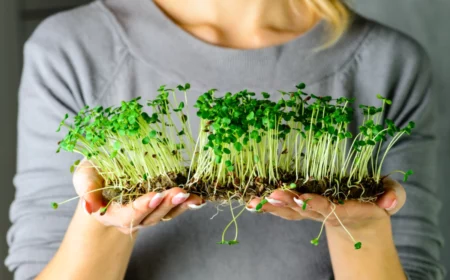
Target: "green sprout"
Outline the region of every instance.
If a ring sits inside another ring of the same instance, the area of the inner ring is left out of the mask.
[[[257,205],[255,209],[256,211],[260,211],[262,208],[264,204],[268,203],[268,200],[267,199],[263,199],[263,201],[262,199],[258,205]]]
[[[311,198],[309,198],[305,200],[302,206],[302,210],[305,211],[307,206],[307,203],[311,200],[313,199]]]
[[[277,189],[322,195],[330,200],[332,205],[344,204],[346,200],[374,201],[383,188],[381,170],[389,152],[401,137],[410,135],[415,126],[413,121],[400,128],[393,120],[384,118],[387,106],[393,101],[377,94],[382,106],[364,105],[355,106],[355,98],[322,96],[305,92],[306,85],[300,82],[293,91],[280,91],[274,94],[262,91],[260,95],[248,90],[218,95],[216,89],[208,90],[191,103],[187,95],[192,85],[185,83],[172,89],[166,86],[159,87],[155,98],[144,102],[138,97],[114,107],[86,106],[71,119],[67,113],[56,130],[67,129],[65,137],[59,142],[57,152],[63,150],[74,153],[89,160],[104,179],[105,187],[100,189],[108,202],[108,206],[101,209],[101,213],[106,213],[107,207],[112,203],[126,204],[149,192],[158,192],[178,186],[189,192],[201,195],[207,200],[226,203],[236,200],[242,205],[255,197],[265,197]],[[233,220],[227,225],[220,244],[237,245],[237,219],[232,210]],[[196,109],[200,130],[194,139],[190,125],[195,121],[191,111]],[[236,228],[236,239],[225,241],[225,232],[233,223]],[[358,129],[352,130],[358,109],[362,115]],[[414,172],[396,170],[404,175],[405,182]],[[52,204],[53,209],[78,197]],[[259,212],[268,199],[263,199],[255,208]],[[76,161],[69,169],[74,173],[80,161]],[[309,199],[301,207],[305,211]],[[312,243],[318,245],[320,235]]]

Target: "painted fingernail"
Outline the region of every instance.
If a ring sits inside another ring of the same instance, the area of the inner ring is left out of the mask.
[[[182,203],[187,200],[187,198],[191,195],[188,193],[180,193],[178,194],[172,198],[172,204],[174,205],[178,205]]]
[[[254,213],[258,211],[254,208],[251,208],[246,206],[246,208],[245,206],[246,210],[249,210],[247,211]]]
[[[90,206],[88,205],[86,200],[84,199],[82,199],[82,207],[85,213],[89,215],[91,215],[92,211],[90,211]]]
[[[395,209],[395,206],[396,208],[398,202],[397,199],[394,199],[390,206],[387,208],[386,209],[387,211],[391,211],[391,210]]]
[[[154,195],[149,204],[149,208],[155,208],[161,203],[164,198],[166,194],[164,193],[158,193]]]
[[[208,203],[204,202],[203,203],[199,205],[193,204],[188,204],[188,208],[192,210],[196,210],[200,209],[206,205]]]
[[[302,207],[304,203],[304,201],[299,198],[294,197],[293,199],[296,204]]]
[[[274,206],[281,207],[285,206],[285,203],[281,201],[274,199],[266,197],[267,201],[272,205]]]

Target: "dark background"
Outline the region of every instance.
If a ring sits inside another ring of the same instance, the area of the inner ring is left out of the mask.
[[[427,49],[433,60],[435,77],[434,84],[434,90],[438,97],[438,110],[441,118],[437,120],[440,130],[439,141],[440,190],[438,195],[443,201],[443,209],[441,213],[441,226],[445,237],[450,240],[450,224],[445,207],[450,201],[450,190],[447,185],[445,174],[450,174],[450,166],[449,162],[450,154],[450,110],[446,107],[450,102],[450,30],[450,0],[352,0],[353,6],[364,15],[396,28],[409,34],[422,43]],[[91,1],[83,0],[0,0],[0,126],[0,259],[4,259],[7,255],[6,232],[9,226],[8,211],[14,195],[14,188],[12,184],[15,168],[16,124],[17,106],[17,91],[22,63],[22,45],[40,21],[51,14]],[[448,245],[443,251],[442,259],[450,272],[450,251]],[[0,266],[0,279],[12,279],[11,275],[4,266]]]

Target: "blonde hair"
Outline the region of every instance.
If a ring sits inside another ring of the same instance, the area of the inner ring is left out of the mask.
[[[319,49],[323,49],[333,45],[338,41],[347,30],[351,21],[352,13],[346,4],[341,0],[305,0],[305,3],[312,13],[320,18],[324,19],[328,23],[329,29],[329,38],[325,42]]]

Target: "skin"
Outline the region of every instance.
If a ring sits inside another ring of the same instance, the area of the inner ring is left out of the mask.
[[[77,193],[82,197],[61,245],[56,254],[51,261],[36,279],[60,279],[63,274],[69,279],[83,279],[88,280],[93,279],[123,279],[139,229],[143,227],[153,226],[159,223],[162,219],[169,220],[177,217],[194,205],[198,206],[204,205],[204,201],[199,197],[191,194],[188,198],[173,199],[179,194],[185,192],[179,188],[174,188],[164,192],[165,196],[162,200],[157,198],[154,204],[150,203],[157,193],[149,193],[139,198],[132,205],[122,206],[112,204],[104,215],[100,215],[100,209],[104,204],[101,197],[101,192],[85,193],[103,187],[103,180],[89,161],[84,160],[80,164],[74,174],[73,182]]]
[[[82,161],[74,175],[74,186],[81,199],[61,246],[52,260],[36,279],[61,279],[61,274],[71,279],[123,279],[139,228],[157,225],[162,219],[167,220],[175,218],[189,209],[189,205],[203,206],[202,199],[192,194],[188,198],[175,200],[173,198],[183,192],[180,188],[174,188],[164,193],[164,198],[151,201],[158,194],[152,193],[146,194],[130,205],[124,206],[112,205],[103,216],[99,211],[103,204],[100,192],[85,193],[103,187],[103,181],[88,161]],[[208,43],[228,48],[249,49],[256,49],[285,43],[306,32],[316,24],[319,18],[309,13],[302,0],[226,0],[173,0],[169,1],[155,0],[156,4],[178,25],[193,36]],[[386,180],[387,191],[373,204],[350,201],[336,207],[336,213],[354,237],[363,243],[363,250],[353,250],[353,243],[341,226],[335,216],[331,215],[325,224],[335,279],[406,279],[395,248],[391,231],[390,216],[396,213],[405,203],[406,195],[402,186],[395,181]],[[290,191],[276,191],[270,195],[272,204],[268,203],[263,206],[262,211],[293,221],[308,219],[322,221],[331,212],[331,204],[324,198],[318,195],[294,193]],[[310,199],[304,212],[297,202],[301,200]],[[261,198],[256,198],[247,205],[250,210],[258,204]]]
[[[400,210],[406,200],[406,194],[404,188],[396,181],[385,178],[384,183],[386,191],[375,203],[364,203],[357,201],[347,201],[342,205],[336,205],[335,214],[329,216],[325,223],[328,243],[335,279],[406,279],[393,240],[390,217]],[[311,194],[301,194],[291,191],[277,190],[268,197],[269,203],[265,204],[261,210],[284,219],[295,221],[307,219],[323,222],[332,211],[333,207],[328,199],[319,195]],[[362,249],[354,250],[354,243],[339,222],[336,216],[358,241],[362,242]],[[251,210],[255,208],[262,198],[254,198],[246,207]],[[303,211],[301,200],[303,203],[309,199],[306,208]]]

